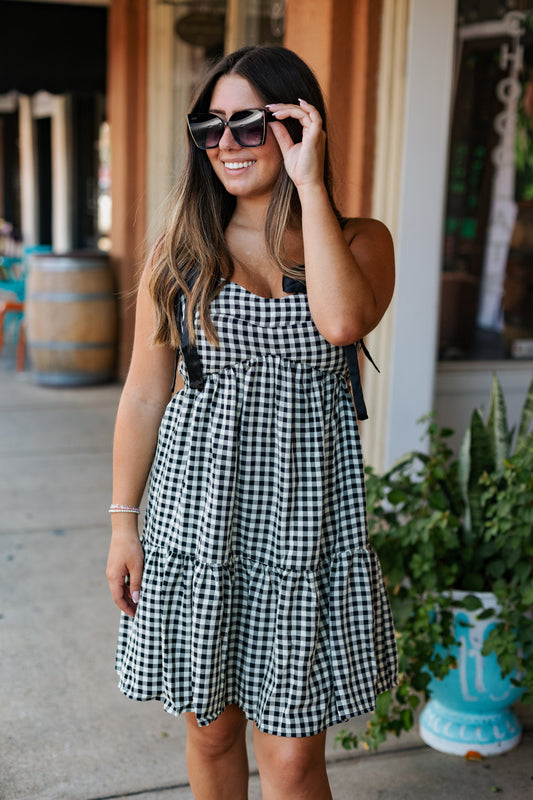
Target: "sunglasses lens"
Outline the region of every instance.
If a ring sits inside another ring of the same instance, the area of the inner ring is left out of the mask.
[[[208,149],[216,147],[219,143],[224,131],[224,124],[221,119],[211,114],[206,113],[188,114],[188,123],[190,132],[197,147],[201,149]]]
[[[265,129],[265,112],[260,109],[253,109],[251,110],[245,110],[234,113],[230,119],[229,126],[232,134],[238,143],[244,147],[256,147],[264,144]]]
[[[234,138],[241,147],[255,147],[263,145],[265,140],[267,111],[261,109],[249,109],[234,113],[227,123]],[[188,124],[191,135],[198,149],[210,149],[218,146],[225,129],[225,122],[213,113],[195,113],[188,115]]]

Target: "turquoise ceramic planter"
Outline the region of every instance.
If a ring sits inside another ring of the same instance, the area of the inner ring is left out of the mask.
[[[469,751],[475,751],[483,755],[495,755],[510,750],[518,744],[521,736],[521,724],[510,706],[520,698],[522,691],[512,685],[510,678],[502,679],[494,652],[488,656],[481,656],[482,646],[487,634],[494,625],[494,620],[475,620],[478,613],[459,609],[455,613],[455,639],[462,644],[454,649],[458,664],[442,681],[433,679],[430,686],[432,696],[422,712],[419,721],[419,730],[421,738],[434,749],[451,754],[464,755]],[[493,608],[497,605],[493,594],[488,593],[476,593],[485,608]],[[461,599],[472,592],[454,592],[454,598]],[[460,623],[466,623],[472,627],[466,627]]]

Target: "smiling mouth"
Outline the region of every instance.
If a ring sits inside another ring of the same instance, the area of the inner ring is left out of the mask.
[[[250,161],[236,162],[224,162],[225,168],[229,170],[236,171],[244,169],[254,165],[256,163],[255,160],[248,160]]]

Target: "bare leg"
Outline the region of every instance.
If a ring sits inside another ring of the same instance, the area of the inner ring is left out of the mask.
[[[186,713],[187,727],[186,757],[190,783],[195,800],[248,800],[248,778],[249,774],[245,735],[247,721],[241,709],[234,705],[229,705],[216,720],[207,726],[199,727],[194,714]]]
[[[296,738],[279,737],[261,732],[254,725],[254,747],[260,775],[263,800],[333,800],[327,775],[325,760],[325,746],[326,732],[310,737]]]

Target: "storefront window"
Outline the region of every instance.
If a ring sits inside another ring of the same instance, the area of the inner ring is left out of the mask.
[[[533,3],[503,2],[458,0],[456,58],[442,269],[439,351],[441,360],[462,359],[533,359]]]
[[[283,39],[283,28],[285,8],[285,0],[159,0],[163,4],[175,6],[176,12],[175,32],[180,39],[188,44],[202,48],[207,60],[223,55],[224,51],[245,44],[270,43],[281,43]]]

